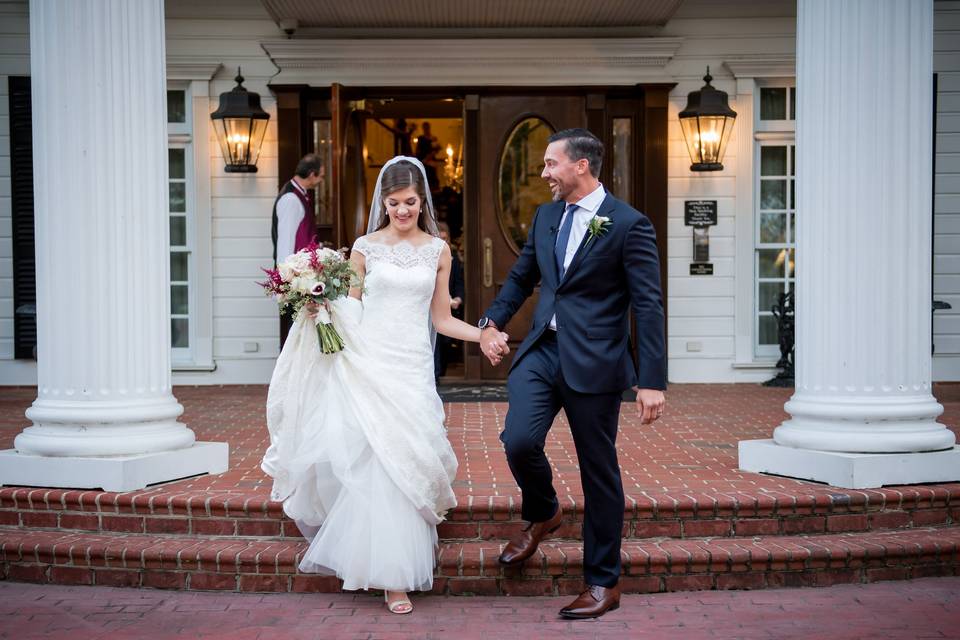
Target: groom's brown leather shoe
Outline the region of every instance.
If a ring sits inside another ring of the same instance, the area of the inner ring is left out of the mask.
[[[620,599],[620,589],[618,585],[609,588],[593,585],[589,585],[581,595],[569,605],[560,610],[560,616],[572,619],[580,619],[595,618],[601,616],[607,612],[619,609]]]
[[[504,565],[516,565],[520,564],[533,555],[542,539],[548,534],[557,530],[561,524],[562,510],[558,507],[556,513],[549,520],[542,522],[530,523],[513,539],[508,543],[499,557],[499,562]]]

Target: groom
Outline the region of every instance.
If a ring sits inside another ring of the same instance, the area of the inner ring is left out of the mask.
[[[604,149],[602,142],[586,129],[569,129],[551,135],[544,157],[543,178],[548,182],[555,202],[538,207],[526,243],[499,294],[479,322],[482,351],[495,366],[509,350],[500,332],[540,282],[539,299],[530,331],[515,355],[508,378],[509,409],[501,436],[510,468],[522,492],[522,518],[530,523],[505,548],[499,559],[506,566],[520,565],[535,552],[541,540],[561,525],[561,513],[544,448],[545,437],[561,407],[566,412],[577,452],[585,501],[583,530],[585,591],[559,613],[566,618],[595,618],[619,606],[620,547],[624,513],[624,498],[615,445],[622,391],[633,386],[641,422],[648,425],[663,413],[665,381],[664,319],[661,297],[658,255],[653,226],[645,216],[607,193],[599,181]],[[634,366],[629,339],[629,312],[632,308],[636,322],[639,362]]]

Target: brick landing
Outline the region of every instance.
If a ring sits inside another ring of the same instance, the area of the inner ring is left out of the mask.
[[[740,439],[765,438],[786,417],[781,408],[791,391],[750,385],[672,385],[665,418],[651,427],[640,425],[632,405],[624,404],[618,446],[625,487],[625,584],[636,592],[826,584],[953,574],[959,564],[960,483],[849,491],[815,483],[741,472],[736,469],[736,444]],[[268,501],[269,483],[257,466],[268,441],[262,413],[266,387],[178,387],[174,392],[187,409],[183,419],[202,440],[228,441],[231,449],[231,468],[227,473],[184,480],[129,493],[0,488],[0,541],[4,551],[4,576],[10,579],[65,583],[270,591],[336,589],[335,583],[294,572],[303,541],[277,505]],[[555,539],[520,571],[506,573],[489,562],[519,525],[519,496],[497,439],[507,407],[505,403],[448,403],[448,432],[461,465],[455,488],[460,503],[439,530],[442,541],[437,588],[448,593],[562,594],[576,589],[581,577],[579,533],[583,500],[572,441],[564,416],[559,417],[546,444],[567,521]],[[25,423],[23,412],[36,395],[33,388],[3,388],[0,398],[0,447],[8,448]],[[947,409],[942,421],[955,429],[960,422],[960,386],[943,385],[934,393]]]

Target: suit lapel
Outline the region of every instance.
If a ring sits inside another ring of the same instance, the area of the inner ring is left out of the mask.
[[[566,282],[572,273],[600,240],[599,236],[590,242],[590,234],[588,229],[583,238],[569,266],[564,273],[563,278],[560,279],[559,286]],[[596,213],[597,216],[608,216],[609,218],[615,207],[615,200],[608,192]]]

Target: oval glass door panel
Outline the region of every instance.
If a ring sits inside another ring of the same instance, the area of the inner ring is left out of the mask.
[[[548,137],[556,131],[542,118],[530,117],[519,122],[510,133],[501,153],[498,171],[498,213],[500,225],[515,251],[519,253],[527,238],[531,222],[538,205],[552,201],[552,194],[545,180],[540,177],[544,166],[543,159]]]

